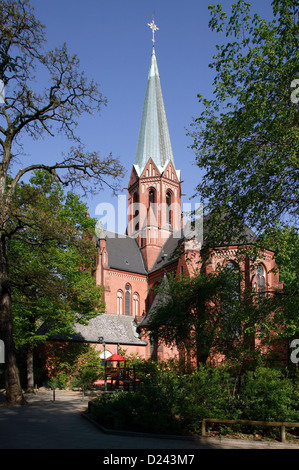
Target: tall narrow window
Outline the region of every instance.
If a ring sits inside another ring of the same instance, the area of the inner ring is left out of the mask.
[[[151,336],[150,339],[150,358],[153,359],[157,359],[157,345],[155,341]]]
[[[263,266],[261,265],[259,265],[256,270],[257,286],[257,291],[263,298],[265,295],[266,286],[265,277],[265,270]]]
[[[228,287],[229,285],[230,296],[232,300],[238,300],[240,295],[240,277],[239,266],[235,263],[230,261],[226,264],[225,269],[226,270],[229,277],[229,282]]]
[[[155,203],[155,193],[154,189],[150,189],[149,192],[149,206],[150,206]]]
[[[167,213],[166,215],[167,219],[167,223],[170,225],[172,225],[172,219],[171,202],[171,195],[170,191],[167,191],[166,196],[166,209]]]
[[[125,315],[131,315],[131,288],[129,284],[126,284],[125,289]]]
[[[137,292],[136,291],[133,295],[133,314],[135,317],[139,315],[139,296]]]
[[[150,225],[155,225],[157,224],[156,215],[157,217],[156,210],[156,194],[155,189],[151,188],[150,189],[148,194],[149,202],[148,207],[149,211],[148,213],[147,224]]]
[[[240,322],[238,316],[236,316],[236,312],[238,308],[238,303],[240,296],[240,272],[239,267],[236,263],[229,261],[225,266],[225,271],[227,274],[227,280],[226,284],[222,290],[221,301],[222,303],[221,308],[223,324],[222,327],[222,331],[227,334],[230,339],[238,337],[241,331],[241,327]]]
[[[123,293],[120,289],[117,293],[117,314],[122,315],[123,313]]]

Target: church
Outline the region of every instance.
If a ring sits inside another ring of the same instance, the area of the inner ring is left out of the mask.
[[[200,251],[202,247],[202,241],[196,245],[192,239],[188,242],[182,215],[181,200],[181,172],[176,168],[165,111],[156,56],[154,35],[157,28],[153,20],[149,25],[153,33],[153,44],[136,152],[128,185],[128,217],[126,234],[122,235],[104,230],[96,236],[97,258],[93,274],[97,284],[103,286],[106,311],[90,321],[88,325],[74,325],[73,341],[94,343],[104,359],[117,352],[121,349],[128,355],[133,354],[139,358],[164,360],[180,357],[176,345],[171,348],[163,344],[155,344],[147,334],[146,329],[147,320],[155,304],[152,288],[160,283],[168,273],[191,276],[195,273],[196,263],[200,262]],[[265,290],[265,285],[272,290],[280,286],[278,273],[272,269],[276,267],[273,250],[266,250],[256,272],[249,271],[249,266],[240,266],[246,283],[256,290]],[[201,268],[209,272],[215,270],[218,263],[234,263],[239,245],[215,247],[209,254]],[[246,228],[246,236],[249,244],[254,242],[254,233]]]

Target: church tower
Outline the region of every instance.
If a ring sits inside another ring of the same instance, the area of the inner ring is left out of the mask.
[[[148,271],[152,267],[162,247],[171,234],[179,230],[182,226],[181,207],[181,189],[180,172],[175,167],[164,105],[155,51],[154,38],[154,33],[158,29],[153,20],[149,25],[153,33],[153,45],[149,72],[135,159],[128,187],[128,235],[136,238],[141,249]]]

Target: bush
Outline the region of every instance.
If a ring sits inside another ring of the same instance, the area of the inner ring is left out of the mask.
[[[240,399],[243,404],[242,411],[242,418],[252,420],[275,421],[291,421],[289,422],[299,421],[298,398],[298,393],[293,382],[289,379],[284,377],[281,371],[259,367],[253,372],[247,372],[240,395]]]
[[[179,414],[179,404],[183,396],[184,391],[181,386],[181,377],[165,363],[157,363],[149,361],[141,366],[139,370],[142,383],[137,392],[116,392],[112,394],[104,394],[95,402],[96,406],[94,413],[101,422],[105,423],[109,427],[113,427],[117,421],[117,426],[121,429],[132,429],[147,432],[167,433],[171,434],[180,433],[184,431]]]
[[[236,419],[239,417],[240,412],[235,406],[235,400],[233,394],[233,387],[234,383],[231,379],[229,374],[225,369],[220,367],[215,369],[206,365],[200,365],[199,369],[186,377],[184,385],[183,401],[181,403],[180,412],[189,430],[197,433],[200,431],[203,418],[211,417]]]
[[[87,351],[85,351],[78,356],[77,360],[76,369],[72,378],[71,383],[72,387],[80,387],[84,389],[91,387],[94,381],[98,378],[103,376],[104,372],[104,368],[102,365],[102,361],[98,353],[94,348],[90,347]]]
[[[231,376],[228,370],[223,367],[213,368],[206,365],[201,365],[198,370],[188,375],[181,375],[175,364],[146,361],[139,369],[142,379],[141,387],[135,392],[117,392],[102,395],[95,403],[93,413],[94,417],[107,427],[140,431],[173,434],[200,433],[203,418],[241,419],[274,421],[299,421],[298,398],[298,390],[290,379],[285,378],[281,372],[272,369],[258,368],[253,372],[247,372],[241,381]],[[262,432],[269,431],[263,427]]]
[[[62,371],[60,371],[54,376],[52,376],[48,382],[48,386],[51,388],[60,389],[64,389],[67,387],[69,380],[69,375],[66,373]]]
[[[49,380],[48,379],[48,384],[53,387],[55,383],[55,388],[67,388],[68,386],[89,388],[97,378],[104,377],[104,368],[98,352],[90,345],[69,343],[71,344],[62,344],[52,345],[51,352],[48,356],[46,367],[47,367]]]

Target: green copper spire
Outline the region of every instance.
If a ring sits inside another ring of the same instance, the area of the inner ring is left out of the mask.
[[[151,157],[161,173],[163,172],[167,164],[171,161],[174,167],[174,162],[168,127],[164,105],[157,63],[154,45],[154,32],[158,29],[153,21],[149,25],[153,32],[153,45],[150,68],[149,70],[147,86],[142,115],[134,164],[136,170],[139,176],[140,176],[146,164]]]

